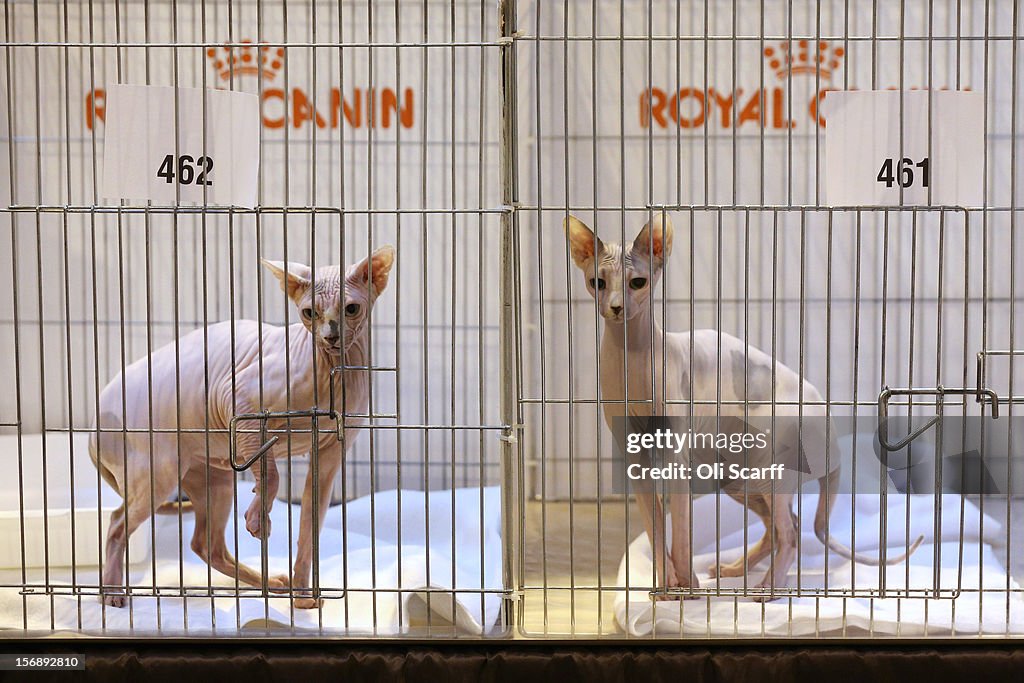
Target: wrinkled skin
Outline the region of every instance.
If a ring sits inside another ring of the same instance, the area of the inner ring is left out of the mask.
[[[343,274],[338,266],[319,267],[315,275],[306,265],[264,262],[298,310],[300,322],[284,327],[244,320],[214,324],[194,331],[128,366],[102,390],[99,405],[98,430],[90,440],[90,455],[105,480],[124,498],[124,504],[112,514],[106,542],[103,601],[116,608],[125,605],[123,559],[128,537],[155,511],[178,510],[165,502],[178,485],[190,499],[196,518],[191,548],[214,569],[249,585],[261,586],[260,572],[237,562],[228,551],[225,535],[233,498],[234,476],[231,468],[228,429],[234,415],[329,406],[332,367],[367,365],[367,326],[373,304],[386,285],[394,258],[393,247],[382,247]],[[346,428],[344,442],[338,442],[335,421],[322,417],[318,422],[318,520],[313,519],[314,471],[310,466],[303,491],[298,543],[292,575],[266,578],[271,590],[295,590],[297,608],[313,608],[320,604],[310,596],[313,536],[319,533],[329,504],[332,482],[344,459],[344,444],[351,444],[358,430]],[[281,437],[265,456],[266,474],[257,462],[250,470],[257,476],[256,495],[245,514],[246,529],[256,538],[270,534],[269,513],[279,485],[278,459],[311,452],[313,440],[310,418],[267,420],[267,430],[296,430]],[[368,370],[348,370],[335,374],[336,411],[363,414],[368,410]],[[236,462],[248,461],[262,445],[258,421],[238,422]],[[265,483],[266,499],[258,494]]]

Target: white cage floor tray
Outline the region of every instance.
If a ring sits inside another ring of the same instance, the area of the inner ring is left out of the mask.
[[[0,481],[0,570],[49,569],[94,567],[99,565],[110,515],[122,502],[121,497],[99,478],[88,454],[88,435],[79,434],[70,439],[67,434],[47,434],[44,440],[40,433],[21,436],[20,448],[17,436],[0,436],[0,460],[4,474]],[[149,557],[150,535],[148,521],[130,539],[128,554],[132,566],[144,561]],[[19,454],[21,462],[19,478]]]

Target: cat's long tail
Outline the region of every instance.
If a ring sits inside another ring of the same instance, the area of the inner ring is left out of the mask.
[[[876,566],[883,564],[878,557],[862,555],[843,545],[827,534],[832,509],[838,490],[840,470],[838,468],[819,480],[820,492],[814,522],[814,533],[821,543],[837,554],[846,559],[865,565]],[[910,555],[914,553],[924,540],[924,536],[920,535],[915,539],[906,552],[898,556],[884,560],[887,566],[905,562]]]

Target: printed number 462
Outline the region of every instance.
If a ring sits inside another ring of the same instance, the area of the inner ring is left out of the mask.
[[[895,173],[894,164],[897,160],[890,158],[885,159],[876,177],[877,182],[884,183],[887,188],[891,188],[895,182],[899,187],[908,188],[914,185],[915,177],[914,168],[921,168],[921,185],[929,188],[930,180],[929,170],[930,161],[927,157],[916,163],[911,158],[904,158],[895,163]]]
[[[180,184],[187,185],[191,184],[211,186],[213,182],[211,175],[213,168],[213,159],[207,156],[202,156],[196,159],[188,155],[179,156],[175,165],[174,155],[168,154],[163,160],[156,174],[158,178],[164,178],[166,183],[171,184],[176,176],[175,170],[177,170],[177,177]]]

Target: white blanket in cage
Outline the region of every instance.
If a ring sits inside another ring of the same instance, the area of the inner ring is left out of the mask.
[[[327,599],[322,610],[291,610],[288,598],[215,598],[163,598],[159,600],[160,632],[235,634],[270,628],[320,629],[320,613],[324,632],[398,635],[412,625],[451,630],[451,623],[461,633],[479,634],[489,632],[497,622],[501,599],[500,489],[494,487],[430,491],[385,491],[330,508],[320,542],[320,586],[349,589],[343,599]],[[27,611],[27,629],[84,631],[92,633],[133,632],[143,635],[158,631],[156,597],[135,596],[131,609],[102,608],[96,597],[53,596],[52,602],[43,594],[24,599],[17,588],[0,589],[0,628],[24,629],[23,610]],[[156,523],[156,574],[158,586],[206,586],[209,580],[207,565],[188,548],[194,516],[185,513],[180,537],[177,516],[158,516]],[[271,575],[289,573],[288,505],[276,500],[272,514],[269,561]],[[244,519],[239,526],[239,555],[246,564],[260,568],[260,544],[244,530]],[[151,561],[132,558],[132,585],[138,587],[152,586]],[[243,511],[252,497],[250,482],[239,484],[239,509]],[[96,568],[79,569],[78,581],[96,584]],[[213,585],[233,587],[233,580],[213,571]],[[292,507],[293,540],[298,537],[299,505]],[[234,547],[232,519],[228,526],[229,549]],[[41,571],[34,572],[28,581],[42,581]],[[62,574],[61,569],[51,570],[51,582]],[[342,535],[342,506],[348,534]]]
[[[1019,587],[1005,571],[1005,537],[1002,525],[956,494],[941,495],[941,523],[936,535],[934,495],[889,495],[886,504],[887,545],[891,556],[900,554],[906,543],[908,524],[910,539],[924,534],[925,540],[908,563],[887,567],[886,587],[930,588],[935,586],[936,565],[940,589],[967,589],[955,599],[782,598],[762,604],[745,597],[718,597],[652,602],[646,590],[620,591],[615,598],[617,624],[631,635],[684,635],[729,636],[898,635],[902,636],[1024,633],[1024,601],[1019,593],[1006,593]],[[703,588],[718,584],[708,577],[707,568],[716,562],[716,517],[720,516],[720,558],[725,563],[740,556],[744,545],[744,508],[730,498],[709,495],[693,500],[694,564]],[[849,547],[852,517],[855,521],[857,551],[877,554],[880,532],[880,496],[857,493],[851,505],[851,495],[839,495],[831,520],[831,534]],[[817,504],[817,494],[803,494],[801,552],[799,579],[801,588],[824,587],[825,549],[814,535],[811,520]],[[617,586],[650,586],[652,578],[652,551],[646,533],[633,540],[619,567]],[[874,588],[879,585],[879,568],[853,564],[829,553],[828,587]],[[755,514],[749,513],[748,544],[753,546],[764,530]],[[748,585],[758,582],[767,570],[767,560],[750,570]],[[721,587],[743,587],[743,577],[721,579]],[[790,570],[789,588],[797,586],[797,563]],[[969,592],[980,587],[993,592]]]

